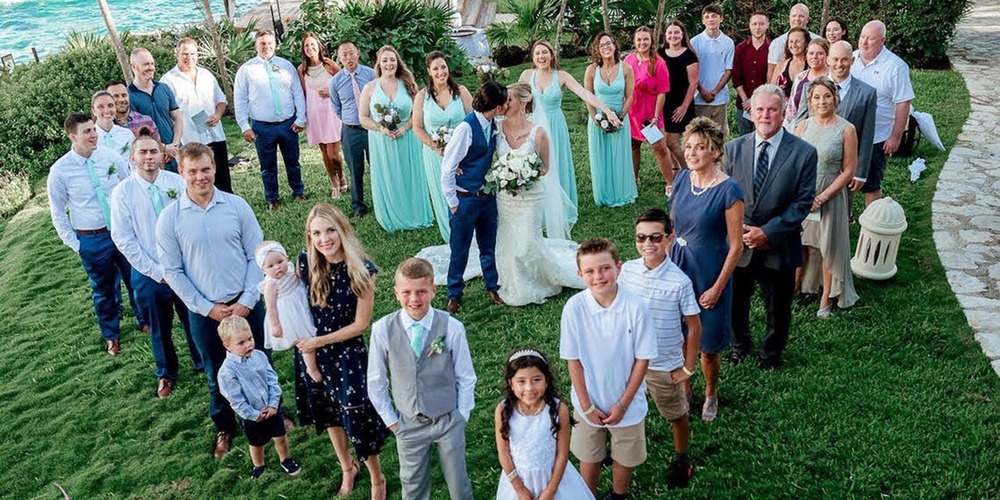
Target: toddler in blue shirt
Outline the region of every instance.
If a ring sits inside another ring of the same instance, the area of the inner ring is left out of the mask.
[[[264,446],[269,439],[273,439],[282,469],[290,475],[297,475],[302,469],[289,455],[289,447],[279,404],[281,391],[276,373],[264,353],[256,350],[250,325],[245,318],[233,315],[226,318],[219,324],[218,333],[228,353],[218,372],[218,386],[221,393],[229,402],[235,413],[239,416],[250,446],[250,453],[253,466],[251,479],[258,479],[264,471]]]

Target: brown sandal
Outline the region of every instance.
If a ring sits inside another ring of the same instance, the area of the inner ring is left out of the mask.
[[[350,469],[342,470],[343,474],[341,487],[338,493],[338,497],[345,497],[351,494],[354,490],[359,477],[361,474],[360,465],[355,461]],[[349,472],[354,471],[351,481],[351,487],[345,491],[344,482]]]

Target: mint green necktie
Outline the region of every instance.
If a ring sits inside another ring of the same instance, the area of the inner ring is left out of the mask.
[[[104,135],[104,140],[105,146],[110,147],[108,148],[113,148],[114,146],[113,140],[111,132],[108,132],[108,133]]]
[[[268,77],[272,100],[276,115],[280,118],[283,114],[283,109],[275,81],[273,69],[272,70],[273,63],[269,61],[265,61],[265,66]]]
[[[158,217],[164,208],[163,200],[160,192],[158,188],[155,184],[151,184],[150,188],[152,203],[156,214]]]
[[[94,187],[97,198],[101,206],[102,212],[108,229],[110,229],[110,208],[105,190],[100,182],[93,160],[91,158],[87,158],[84,163],[87,168],[92,183]]]
[[[422,324],[418,322],[416,322],[411,325],[411,328],[413,335],[411,339],[411,346],[413,350],[415,355],[419,358],[422,350],[423,344],[423,332],[424,328]]]

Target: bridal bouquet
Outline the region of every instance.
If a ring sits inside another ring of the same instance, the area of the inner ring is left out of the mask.
[[[482,82],[490,80],[498,81],[501,78],[506,78],[509,73],[507,69],[502,68],[491,60],[487,58],[480,57],[472,60],[471,63]]]
[[[448,142],[451,140],[454,129],[446,124],[429,131],[429,136],[434,143],[436,148],[443,151]]]
[[[607,133],[612,133],[617,131],[621,128],[612,124],[607,115],[605,115],[603,111],[598,110],[595,115],[594,120],[595,125],[599,127],[602,130]],[[621,117],[618,118],[621,120]]]
[[[374,108],[377,114],[376,121],[379,125],[384,127],[392,132],[397,129],[402,120],[399,110],[393,104],[386,105],[375,103]]]
[[[512,150],[499,156],[485,177],[488,190],[494,192],[505,191],[514,196],[531,187],[541,176],[542,161],[535,152],[526,152],[518,150]]]

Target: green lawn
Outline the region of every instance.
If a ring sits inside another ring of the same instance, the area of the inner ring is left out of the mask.
[[[925,141],[918,150],[929,166],[919,183],[909,184],[906,159],[891,159],[885,191],[905,206],[910,225],[903,237],[897,278],[883,283],[855,281],[862,300],[849,311],[836,311],[828,322],[815,319],[815,299],[797,300],[785,368],[764,374],[751,363],[722,366],[720,394],[724,401],[715,423],[692,422],[691,455],[697,473],[689,490],[669,493],[673,498],[982,498],[1000,495],[997,470],[1000,459],[999,382],[981,352],[946,281],[931,238],[930,207],[935,181],[947,154],[932,149]],[[204,379],[185,362],[173,397],[155,400],[152,355],[144,334],[124,328],[122,356],[106,356],[96,325],[86,277],[76,257],[59,242],[49,220],[45,196],[38,196],[16,216],[0,223],[0,336],[7,346],[0,365],[0,435],[5,436],[0,454],[0,496],[11,498],[62,498],[54,483],[64,486],[72,498],[332,498],[339,486],[340,472],[329,440],[300,427],[290,433],[292,451],[306,472],[292,479],[279,472],[273,450],[268,449],[269,470],[259,482],[249,482],[250,463],[244,438],[236,439],[234,451],[218,462],[210,457],[212,435]],[[541,306],[502,308],[488,304],[479,282],[473,282],[460,317],[467,327],[479,381],[468,436],[467,460],[477,498],[493,497],[499,472],[493,441],[492,410],[499,399],[503,359],[510,348],[530,343],[556,358],[560,310],[572,292],[566,292]],[[572,96],[564,104],[575,150],[581,205],[575,240],[606,235],[619,243],[627,259],[637,256],[630,238],[633,218],[645,207],[663,205],[663,187],[651,157],[644,158],[640,200],[630,207],[597,209],[592,202],[584,125],[585,107]],[[391,290],[391,271],[401,259],[440,241],[436,228],[388,236],[369,215],[355,228],[382,271],[376,296],[375,318],[397,308]],[[962,78],[955,72],[914,71],[917,108],[934,114],[944,143],[952,145],[971,108]],[[301,250],[303,225],[310,203],[293,203],[285,186],[281,211],[265,212],[259,174],[244,170],[233,175],[235,186],[256,210],[267,237],[281,241],[291,252]],[[632,498],[666,498],[665,472],[673,450],[669,424],[653,412],[648,421],[649,460],[636,470]],[[330,192],[317,150],[303,150],[307,194],[319,202]],[[391,498],[399,498],[398,468],[391,438],[382,454]],[[289,413],[293,413],[290,352],[275,356]],[[564,66],[582,79],[585,60],[566,61]],[[441,473],[434,473],[435,498],[446,498]],[[561,387],[569,390],[565,363],[555,362]],[[369,482],[363,479],[352,498],[367,498]],[[759,303],[752,316],[759,335],[764,323]],[[609,472],[602,477],[601,493],[610,488]],[[434,305],[444,307],[443,289]],[[348,198],[337,203],[349,211]]]

